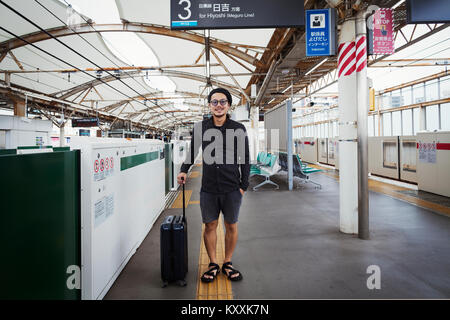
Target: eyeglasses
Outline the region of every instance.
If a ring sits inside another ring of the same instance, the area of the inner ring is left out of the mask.
[[[218,105],[219,101],[221,106],[226,106],[228,104],[228,100],[224,99],[220,99],[222,100],[211,100],[210,102],[212,106],[216,107]]]

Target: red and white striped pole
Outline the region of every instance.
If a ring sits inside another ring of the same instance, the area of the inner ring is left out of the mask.
[[[346,21],[342,25],[339,37],[338,58],[339,120],[339,153],[340,173],[340,232],[355,234],[367,228],[360,226],[360,222],[366,219],[360,219],[360,209],[365,207],[366,199],[364,193],[366,189],[364,185],[362,171],[367,170],[367,156],[364,156],[364,148],[367,148],[367,127],[368,105],[366,30],[364,16],[361,12],[357,17]],[[367,184],[367,172],[365,175]],[[359,191],[363,188],[363,194]]]

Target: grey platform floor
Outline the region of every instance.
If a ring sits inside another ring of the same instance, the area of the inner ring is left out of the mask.
[[[450,218],[379,193],[370,192],[370,240],[360,240],[356,236],[339,233],[339,181],[318,173],[313,178],[324,186],[320,191],[311,184],[306,184],[291,192],[287,190],[285,174],[277,175],[273,180],[280,184],[280,190],[271,190],[271,185],[257,192],[250,191],[245,194],[239,221],[239,240],[233,259],[234,266],[243,272],[244,281],[232,284],[234,299],[368,298],[450,298]],[[159,227],[161,216],[136,254],[130,261],[105,298],[110,299],[195,299],[201,224],[199,206],[191,204],[188,208],[189,230],[190,269],[187,288],[173,287],[163,289],[159,288]],[[367,286],[367,267],[377,265],[381,271],[381,289],[369,290]],[[193,189],[192,200],[198,200],[201,177],[189,181],[188,187]],[[251,177],[251,187],[262,181],[260,177]],[[180,209],[169,209],[162,216],[172,213]]]

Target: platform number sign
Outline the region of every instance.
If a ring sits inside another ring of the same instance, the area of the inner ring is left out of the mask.
[[[191,1],[189,0],[180,0],[178,4],[183,6],[183,10],[187,13],[186,14],[184,17],[182,14],[178,14],[179,19],[184,20],[188,20],[190,17],[191,19],[192,13],[190,9],[191,7]]]
[[[231,28],[235,29],[244,28],[262,28],[285,27],[299,27],[304,25],[304,6],[303,1],[293,0],[260,0],[256,1],[228,0],[171,0],[171,4],[170,25],[172,29],[218,29]]]

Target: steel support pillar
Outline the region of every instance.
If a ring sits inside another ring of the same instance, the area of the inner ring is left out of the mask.
[[[250,153],[250,157],[256,164],[257,155],[259,151],[259,107],[254,106],[250,108],[250,128],[249,137]]]
[[[288,159],[287,163],[288,167],[288,189],[291,191],[293,188],[293,157],[292,159],[293,153],[293,147],[292,130],[293,132],[292,123],[292,99],[287,99],[286,102],[287,125],[287,129],[286,127],[287,133],[287,155]]]
[[[339,171],[340,177],[340,231],[349,234],[358,234],[360,238],[365,239],[369,238],[368,213],[368,184],[367,127],[367,118],[369,102],[369,96],[367,80],[367,60],[365,52],[363,59],[359,53],[365,49],[365,40],[357,41],[366,36],[366,26],[363,11],[356,17],[343,22],[339,38],[339,64],[338,69],[340,73],[338,82],[339,94],[339,159],[340,167]],[[357,43],[364,43],[364,49]]]
[[[358,61],[357,66],[356,78],[357,84],[357,103],[358,117],[357,124],[358,146],[358,237],[361,239],[369,239],[369,201],[368,178],[368,123],[369,101],[369,82],[367,76],[367,51],[365,43],[363,48],[357,48],[356,55],[357,60],[358,60],[358,54],[364,50],[364,68],[358,68]],[[356,39],[364,38],[366,43],[366,19],[362,10],[358,15],[356,21]]]

